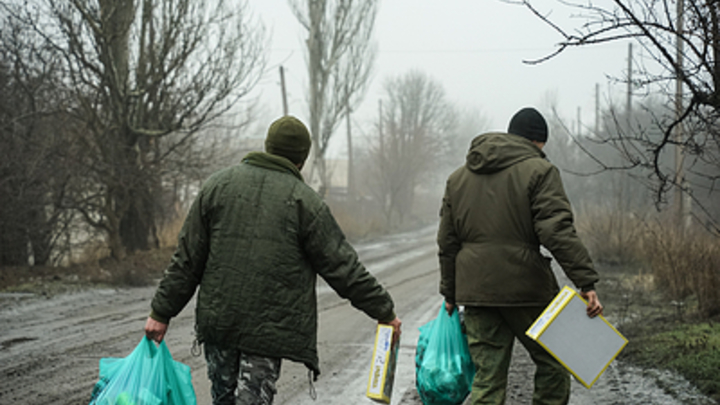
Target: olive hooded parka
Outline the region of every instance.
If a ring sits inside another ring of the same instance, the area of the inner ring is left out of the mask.
[[[316,343],[317,337],[316,279],[318,274],[342,297],[374,319],[388,323],[395,318],[393,301],[388,293],[359,261],[356,253],[344,236],[326,204],[303,180],[296,166],[283,157],[254,151],[245,157],[242,163],[214,174],[205,182],[191,208],[179,236],[177,249],[154,296],[151,317],[165,323],[180,312],[199,286],[196,311],[196,329],[199,341],[237,349],[252,354],[302,362],[317,375],[319,371]]]
[[[523,137],[505,133],[486,133],[473,140],[464,166],[456,170],[448,179],[442,205],[438,239],[441,274],[440,292],[449,303],[472,306],[543,306],[548,304],[560,289],[550,266],[551,259],[543,256],[540,250],[541,244],[550,251],[575,286],[585,291],[593,289],[598,276],[586,249],[576,234],[571,207],[563,187],[559,171],[548,161],[540,148]]]

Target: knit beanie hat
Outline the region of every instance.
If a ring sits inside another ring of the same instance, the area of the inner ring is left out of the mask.
[[[523,108],[514,115],[509,123],[508,132],[512,134],[521,136],[532,141],[545,142],[547,141],[548,133],[547,123],[541,114],[534,108],[529,107],[527,108]]]
[[[310,134],[306,126],[299,120],[292,116],[283,116],[272,123],[269,128],[265,142],[265,149],[267,153],[285,157],[295,164],[301,163],[305,161],[309,153],[311,145],[311,139]]]

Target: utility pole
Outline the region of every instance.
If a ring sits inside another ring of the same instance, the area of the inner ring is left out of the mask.
[[[687,189],[687,184],[684,171],[684,152],[683,148],[684,132],[683,124],[679,120],[683,113],[683,103],[682,99],[683,89],[683,68],[684,64],[682,32],[684,28],[684,0],[677,0],[677,9],[676,56],[676,81],[675,112],[678,123],[675,128],[674,139],[676,143],[675,148],[675,158],[676,186],[674,194],[674,202],[677,218],[680,225],[688,226],[690,217],[690,196]]]
[[[628,55],[627,78],[627,83],[626,106],[626,120],[628,131],[630,128],[631,123],[632,107],[632,65],[633,61],[632,48],[632,43],[628,43]]]
[[[576,120],[577,124],[576,136],[578,136],[579,137],[582,133],[582,124],[581,111],[581,107],[579,106],[578,105],[576,115],[577,113]]]
[[[378,112],[379,120],[379,131],[380,145],[380,149],[381,163],[384,162],[385,155],[384,152],[383,126],[383,119],[382,100],[380,99],[378,104],[379,114]]]
[[[286,116],[288,115],[288,109],[286,91],[285,79],[283,66],[282,65],[279,67],[281,83],[281,87],[283,106],[283,115]]]
[[[600,131],[600,94],[599,85],[600,84],[596,83],[595,88],[595,123],[594,127],[595,135],[599,137]]]
[[[346,112],[347,138],[348,152],[347,175],[347,193],[350,201],[354,200],[355,185],[354,182],[354,172],[353,151],[351,129],[351,121],[350,117],[351,111],[349,104],[349,97],[348,90],[346,84]]]

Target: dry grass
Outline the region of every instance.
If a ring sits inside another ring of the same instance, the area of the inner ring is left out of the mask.
[[[164,220],[158,228],[157,233],[159,244],[161,248],[176,246],[178,235],[184,223],[187,213],[178,207],[177,207],[172,215],[168,219]]]
[[[15,292],[42,293],[44,295],[53,295],[57,293],[100,285],[131,287],[149,285],[162,275],[163,271],[168,264],[174,248],[164,248],[143,252],[138,252],[121,261],[116,261],[107,259],[90,261],[85,263],[54,267],[48,266],[24,266],[0,268],[0,291]]]
[[[362,202],[337,201],[329,200],[327,202],[338,224],[346,236],[350,240],[360,240],[372,236],[384,233],[388,231],[385,220],[380,213]]]
[[[592,210],[588,210],[584,216],[578,218],[577,223],[578,231],[581,235],[583,240],[591,251],[595,260],[599,262],[613,265],[634,263],[638,258],[639,245],[643,241],[641,236],[643,219],[637,215],[621,210],[598,207]]]
[[[435,223],[439,220],[439,210],[441,198],[426,192],[418,192],[412,204],[404,213],[404,217],[401,223],[395,215],[389,220],[378,203],[369,199],[358,199],[352,202],[346,199],[329,196],[326,201],[340,227],[349,239],[355,241],[375,236],[396,232],[402,232],[412,230],[424,225]]]
[[[703,316],[714,316],[720,313],[720,242],[718,238],[699,230],[679,229],[656,222],[647,226],[644,234],[642,250],[645,261],[649,263],[652,269],[656,284],[662,290],[672,299],[681,302],[693,297],[697,300],[698,310]]]
[[[650,220],[624,212],[607,212],[596,210],[578,221],[578,231],[597,262],[614,265],[620,264],[638,268],[638,274],[651,276],[653,286],[663,292],[666,297],[678,305],[684,305],[688,302],[696,302],[695,308],[701,316],[710,317],[720,314],[720,240],[703,229],[681,229],[672,225],[672,221],[657,218]]]
[[[642,367],[670,369],[680,373],[707,395],[716,400],[720,400],[720,385],[716,376],[720,359],[718,349],[720,342],[712,337],[717,335],[720,318],[720,240],[701,229],[677,229],[670,220],[653,219],[644,221],[625,214],[626,223],[621,225],[614,221],[620,214],[613,214],[610,218],[597,215],[582,219],[582,236],[588,243],[594,258],[600,254],[624,260],[614,264],[612,260],[599,261],[598,268],[601,275],[598,292],[605,305],[605,315],[611,319],[630,342],[620,357]]]

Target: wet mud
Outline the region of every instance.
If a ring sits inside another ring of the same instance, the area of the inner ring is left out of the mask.
[[[97,378],[99,359],[103,357],[125,357],[140,342],[154,287],[137,288],[91,289],[48,297],[30,294],[0,294],[0,405],[49,405],[86,404]],[[413,405],[421,403],[415,391],[413,361],[418,327],[431,319],[441,302],[436,292],[438,279],[433,230],[422,233],[410,234],[356,246],[367,266],[388,288],[398,304],[397,310],[404,322],[401,369],[398,374],[398,384],[394,389],[393,404]],[[319,345],[323,373],[316,387],[322,403],[353,404],[372,403],[364,395],[373,323],[320,285],[318,297],[321,319]],[[573,380],[571,404],[673,405],[686,404],[708,405],[716,403],[703,396],[687,381],[669,372],[640,369],[616,360],[590,390]],[[175,359],[191,366],[199,405],[210,404],[204,357],[193,357],[190,348],[193,342],[194,306],[192,301],[172,323],[166,341]],[[509,375],[507,405],[531,404],[534,365],[521,345],[516,345]],[[278,404],[317,403],[308,396],[308,382],[305,368],[288,362],[284,367]],[[358,324],[369,332],[357,334]]]

